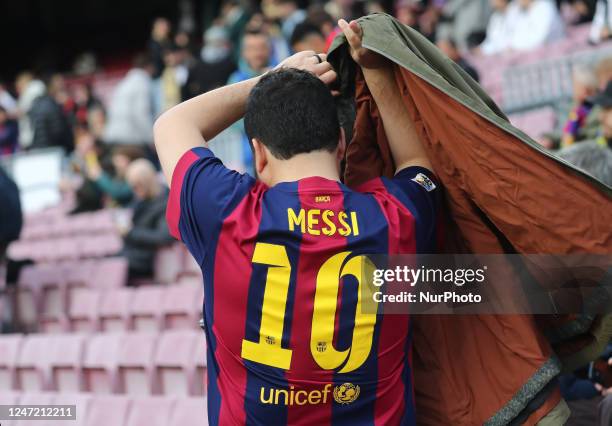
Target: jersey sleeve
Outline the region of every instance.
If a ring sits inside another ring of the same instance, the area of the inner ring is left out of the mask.
[[[431,171],[422,167],[414,166],[402,169],[392,179],[382,178],[388,192],[405,206],[415,218],[416,224],[417,241],[419,248],[419,252],[426,253],[435,251],[437,239],[437,228],[441,198],[441,189],[436,177]]]
[[[248,193],[255,184],[256,180],[247,174],[242,174],[225,167],[220,160],[206,147],[190,149],[180,159],[175,168],[172,179],[166,215],[170,233],[176,238],[184,242],[198,263],[202,264],[204,258],[210,250],[215,248],[210,246],[216,239],[224,220]]]

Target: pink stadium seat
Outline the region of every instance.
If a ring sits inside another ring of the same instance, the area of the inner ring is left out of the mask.
[[[51,382],[50,387],[55,390],[63,392],[79,392],[82,387],[82,370],[81,370],[87,339],[87,335],[71,334],[65,334],[61,335],[55,335],[51,340],[49,350],[50,357],[49,361],[51,376]]]
[[[176,400],[174,407],[168,426],[206,425],[208,424],[207,404],[206,398],[181,398]]]
[[[196,344],[196,350],[194,353],[194,362],[196,367],[195,394],[198,395],[202,395],[205,393],[206,375],[207,374],[206,369],[207,359],[206,348],[206,344],[203,338],[197,346]]]
[[[125,426],[131,402],[130,399],[124,396],[112,396],[94,396],[91,401],[88,408],[86,424],[88,426]]]
[[[98,318],[98,313],[101,296],[100,291],[95,289],[81,288],[77,288],[72,291],[69,307],[68,318],[70,326],[70,330],[77,332],[93,332],[99,329]]]
[[[192,328],[193,329],[198,327],[198,322],[201,316],[203,293],[203,287],[201,283],[196,283],[187,281],[176,285],[167,287],[163,301],[162,309],[164,317],[163,320],[165,329],[175,329],[179,328],[186,329]]]
[[[55,420],[49,423],[53,426],[85,426],[87,413],[92,399],[92,395],[84,393],[58,393],[54,394],[52,403],[55,405],[76,405],[76,420]]]
[[[156,282],[165,283],[174,283],[183,269],[183,258],[184,256],[182,248],[179,244],[174,244],[169,246],[158,249],[155,257],[154,268],[154,278]]]
[[[157,380],[159,382],[162,394],[167,395],[187,396],[191,394],[195,395],[201,392],[202,388],[201,383],[201,376],[197,375],[194,354],[199,353],[198,347],[204,343],[204,337],[201,332],[189,330],[174,330],[165,332],[160,335],[154,361],[156,369]]]
[[[132,328],[139,331],[157,331],[161,329],[162,323],[161,307],[163,302],[165,287],[161,286],[144,286],[136,289],[132,303],[130,313]]]
[[[95,288],[102,289],[125,287],[127,280],[128,266],[126,258],[116,257],[100,260],[96,263],[95,274],[92,284]]]
[[[100,329],[105,332],[112,331],[123,331],[129,329],[129,315],[131,303],[134,295],[134,290],[131,288],[122,288],[120,289],[113,289],[102,292],[98,315],[100,324]]]
[[[14,334],[10,335],[4,335],[0,336],[0,395],[4,392],[14,389],[16,389],[16,383],[15,368],[18,358],[21,345],[23,341],[23,336],[20,334]]]
[[[54,394],[49,393],[23,393],[19,399],[19,405],[50,405],[52,402]],[[14,426],[41,426],[41,420],[29,419],[31,420],[14,420]],[[2,423],[4,426],[4,421]]]
[[[133,400],[131,408],[126,426],[167,426],[171,415],[174,402],[172,399],[161,397],[150,397],[146,398],[141,398]],[[192,422],[189,424],[199,424],[196,422]]]
[[[83,387],[85,391],[97,393],[114,393],[118,390],[117,375],[117,365],[119,352],[124,336],[122,333],[95,334],[88,340],[83,363]]]
[[[152,364],[157,340],[157,334],[149,333],[130,333],[124,335],[118,356],[119,390],[130,395],[148,395],[156,392],[157,388]]]
[[[39,391],[46,390],[48,386],[48,374],[50,353],[49,348],[51,340],[49,336],[41,334],[31,334],[24,337],[16,367],[16,373],[18,389],[25,392]]]

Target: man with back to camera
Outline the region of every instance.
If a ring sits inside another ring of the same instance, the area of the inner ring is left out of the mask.
[[[375,315],[361,310],[361,269],[369,253],[414,253],[434,251],[438,191],[429,161],[401,99],[390,63],[361,46],[361,30],[357,22],[339,22],[352,47],[352,56],[362,68],[385,125],[385,131],[397,169],[394,179],[378,178],[365,183],[355,191],[340,183],[340,163],[346,147],[330,90],[326,86],[337,77],[324,56],[311,51],[299,52],[265,75],[217,89],[176,106],[160,117],[155,124],[155,141],[163,169],[171,187],[167,216],[171,232],[185,243],[203,270],[205,287],[204,321],[208,348],[208,410],[210,425],[273,424],[337,425],[342,424],[415,425],[411,364],[411,328],[408,315]],[[227,169],[206,146],[206,141],[243,116],[254,153],[254,166],[259,179]]]

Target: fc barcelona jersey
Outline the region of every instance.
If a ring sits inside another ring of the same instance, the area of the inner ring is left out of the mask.
[[[366,255],[431,252],[435,245],[438,188],[431,171],[418,167],[403,168],[393,179],[377,178],[353,190],[338,182],[319,177],[310,177],[269,187],[249,176],[228,169],[207,148],[195,148],[184,154],[177,165],[173,176],[167,215],[171,233],[184,242],[201,267],[204,278],[204,319],[207,344],[208,385],[207,389],[209,424],[214,425],[415,425],[411,360],[411,323],[408,315],[384,315],[362,311],[359,276]]]

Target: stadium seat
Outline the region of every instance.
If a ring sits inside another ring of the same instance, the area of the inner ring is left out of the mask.
[[[109,395],[101,396],[96,395],[92,397],[89,406],[86,419],[86,426],[125,426],[131,402],[130,399],[124,396],[114,396]]]
[[[130,317],[132,328],[138,331],[157,331],[161,330],[162,322],[161,307],[163,302],[165,287],[161,286],[145,286],[136,289],[130,311]]]
[[[158,249],[156,253],[154,264],[154,281],[161,283],[171,283],[176,281],[183,268],[183,251],[180,244],[172,244],[172,245]]]
[[[49,378],[48,374],[50,351],[50,336],[39,334],[31,334],[24,337],[16,367],[17,388],[23,392],[43,391],[47,389]]]
[[[97,261],[95,268],[95,273],[92,284],[96,288],[100,289],[119,288],[124,287],[127,283],[128,266],[127,259],[120,257],[112,257]]]
[[[122,333],[109,333],[107,334],[98,334],[91,336],[87,344],[83,364],[83,390],[96,393],[116,393],[118,389],[117,368],[118,357],[124,334]]]
[[[16,388],[16,382],[15,369],[18,358],[21,345],[23,341],[23,336],[20,334],[12,334],[10,335],[4,335],[0,336],[0,395],[5,392]]]
[[[201,385],[195,382],[202,380],[196,371],[196,365],[194,357],[194,353],[199,353],[198,346],[203,344],[204,337],[201,332],[189,330],[174,330],[165,332],[160,335],[157,347],[155,354],[154,363],[156,370],[157,379],[160,385],[161,393],[165,395],[173,395],[180,396],[195,395],[201,392]]]
[[[53,426],[86,426],[86,419],[88,411],[92,398],[92,394],[80,393],[55,393],[52,402],[55,405],[76,405],[76,420],[55,420],[49,423]]]
[[[50,388],[62,392],[79,392],[82,388],[82,363],[88,336],[76,334],[64,334],[51,337],[48,351],[49,355],[50,377]]]
[[[102,292],[98,315],[101,330],[106,332],[115,331],[123,331],[129,329],[130,325],[130,308],[134,294],[134,290],[130,288],[123,288],[119,289],[114,289]]]
[[[172,399],[161,397],[150,397],[144,398],[133,399],[126,426],[167,426],[169,422],[174,402]],[[189,424],[197,424],[192,422]]]
[[[168,426],[177,426],[200,425],[204,426],[208,424],[207,403],[206,398],[180,398],[176,400]]]
[[[100,291],[95,289],[83,288],[75,288],[71,293],[68,314],[69,327],[72,332],[96,332],[99,328],[98,313],[101,296]]]
[[[50,393],[27,393],[22,393],[19,399],[19,405],[48,405],[52,404],[54,394]],[[14,420],[13,423],[14,426],[40,426],[42,421],[38,419],[30,419],[28,420]],[[3,426],[4,426],[4,421],[2,421]],[[50,420],[49,423],[53,423]]]
[[[206,367],[207,364],[206,343],[204,339],[201,339],[199,344],[196,346],[196,350],[194,353],[194,361],[196,368],[196,372],[195,389],[194,393],[197,395],[203,395],[205,392],[205,386],[207,378],[207,374]]]
[[[149,333],[130,333],[123,336],[122,343],[119,350],[118,359],[119,391],[131,395],[148,395],[157,392],[157,387],[152,364],[157,340],[157,334]]]
[[[172,286],[168,286],[165,292],[162,308],[163,314],[163,325],[164,329],[194,329],[198,327],[198,322],[201,316],[203,294],[203,287],[201,283],[195,283],[188,281]]]

